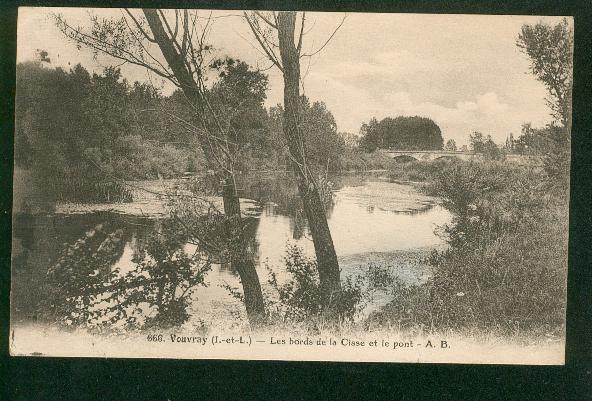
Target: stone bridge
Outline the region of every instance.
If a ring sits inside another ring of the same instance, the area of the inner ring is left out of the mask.
[[[421,161],[431,161],[443,158],[457,158],[463,160],[479,159],[483,157],[482,154],[473,152],[453,151],[436,150],[430,151],[421,151],[417,150],[411,151],[385,150],[384,152],[394,159],[404,161],[413,159]]]
[[[446,151],[442,150],[426,151],[421,151],[417,150],[413,151],[386,150],[382,151],[394,159],[402,162],[415,160],[422,161],[432,161],[437,159],[452,158],[457,158],[463,160],[483,160],[484,157],[482,153],[458,151]],[[543,165],[543,157],[539,156],[512,154],[505,154],[504,160],[522,165],[539,166]]]

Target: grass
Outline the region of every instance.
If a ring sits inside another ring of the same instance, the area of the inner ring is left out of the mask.
[[[450,165],[462,163],[460,160],[443,158],[432,161],[421,161],[399,162],[393,161],[393,163],[389,166],[387,176],[393,182],[401,181],[420,182],[428,182],[438,174],[441,170]]]
[[[445,207],[453,213],[452,223],[444,227],[443,234],[449,246],[446,251],[435,251],[429,259],[433,269],[433,276],[424,285],[409,287],[393,284],[394,299],[369,319],[368,324],[376,326],[396,326],[405,330],[428,330],[432,332],[451,330],[457,333],[493,333],[504,336],[530,336],[551,338],[564,335],[565,325],[568,222],[568,207],[567,198],[542,171],[500,162],[486,161],[474,163],[455,162],[429,166],[416,163],[412,165],[411,173],[418,171],[426,174],[426,191],[440,198]]]

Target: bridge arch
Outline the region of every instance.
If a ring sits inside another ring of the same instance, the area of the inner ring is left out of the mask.
[[[420,161],[415,157],[414,157],[411,155],[396,155],[392,158],[395,162],[400,163],[407,163],[416,161]]]
[[[437,157],[433,160],[448,161],[455,161],[462,160],[459,156],[455,155],[444,155]]]
[[[457,158],[461,160],[482,159],[482,154],[471,152],[456,151],[436,150],[427,151],[421,150],[412,150],[408,151],[394,150],[386,150],[385,153],[394,159],[410,161],[409,157],[419,161],[432,161],[438,159],[448,159]]]

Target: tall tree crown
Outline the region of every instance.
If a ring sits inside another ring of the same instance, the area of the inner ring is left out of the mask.
[[[540,22],[534,25],[524,25],[518,37],[516,44],[530,59],[530,68],[535,77],[544,84],[549,94],[547,102],[552,111],[553,117],[565,127],[570,126],[571,114],[571,104],[573,57],[573,30],[565,17],[560,23],[554,26]]]

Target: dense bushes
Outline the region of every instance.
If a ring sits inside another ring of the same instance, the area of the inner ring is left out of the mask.
[[[163,144],[153,141],[147,141],[139,135],[126,135],[119,139],[117,144],[119,151],[127,157],[121,157],[113,161],[112,166],[113,170],[120,178],[128,180],[166,178],[173,178],[181,176],[184,172],[193,170],[199,162],[195,155],[200,153],[198,146],[181,149],[168,144]]]
[[[320,324],[345,320],[353,320],[359,309],[363,294],[361,282],[349,279],[342,282],[342,290],[331,301],[331,307],[323,307],[322,297],[316,261],[303,255],[302,250],[295,246],[288,246],[285,259],[285,270],[290,274],[291,279],[284,283],[279,282],[275,273],[269,268],[270,277],[269,283],[277,295],[268,299],[268,308],[274,317],[284,322],[297,323],[304,323],[314,328]]]
[[[433,275],[426,284],[418,287],[397,288],[395,299],[372,319],[379,322],[414,327],[426,327],[435,330],[477,328],[515,334],[521,331],[553,333],[562,332],[565,312],[568,224],[568,207],[565,196],[552,190],[543,173],[522,167],[493,162],[478,163],[455,163],[445,167],[433,179],[428,189],[443,200],[444,206],[454,214],[451,224],[443,228],[442,233],[450,246],[446,251],[433,253],[429,261],[434,268]]]
[[[108,202],[129,200],[129,195],[120,181],[124,179],[143,179],[176,176],[200,164],[200,153],[188,143],[186,129],[169,122],[163,104],[165,100],[152,85],[136,83],[130,85],[121,75],[118,68],[108,67],[100,74],[91,74],[79,64],[69,71],[36,62],[18,63],[17,70],[15,164],[28,172],[32,182],[43,182],[44,199],[49,203],[59,200],[82,202]],[[167,97],[167,107],[181,110],[181,105]]]

